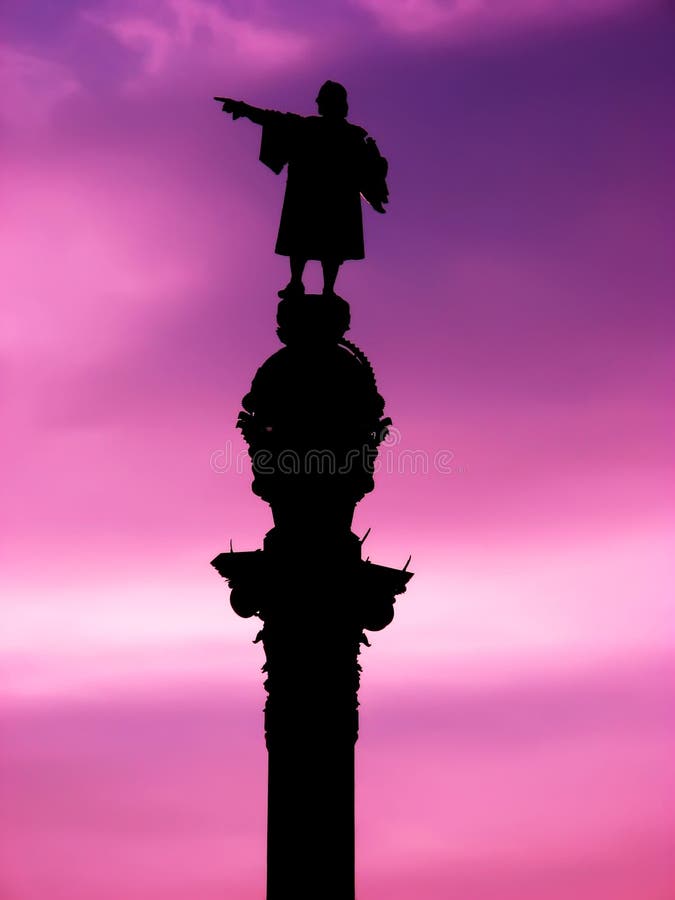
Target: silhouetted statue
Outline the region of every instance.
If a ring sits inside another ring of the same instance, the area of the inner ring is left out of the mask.
[[[304,294],[302,276],[308,260],[321,260],[324,280],[323,294],[332,296],[340,265],[347,259],[364,259],[361,195],[380,213],[385,213],[383,204],[388,203],[387,162],[380,154],[375,142],[364,129],[347,121],[347,92],[343,86],[333,81],[325,81],[316,98],[319,115],[306,117],[294,114],[262,109],[229,98],[215,97],[234,118],[245,117],[263,127],[260,160],[277,174],[288,164],[288,176],[275,253],[290,257],[291,278],[289,284],[277,293],[282,297]]]

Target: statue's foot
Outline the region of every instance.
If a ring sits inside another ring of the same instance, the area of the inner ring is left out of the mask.
[[[327,298],[334,298],[337,296],[335,292],[334,288],[328,288],[324,286],[323,290],[322,291],[322,296],[326,297]]]
[[[302,283],[298,284],[291,282],[286,286],[278,291],[278,296],[281,298],[287,298],[297,296],[301,296],[305,294],[305,289]]]

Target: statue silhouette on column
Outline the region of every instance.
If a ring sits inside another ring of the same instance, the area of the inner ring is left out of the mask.
[[[364,129],[347,121],[348,106],[346,89],[335,81],[325,81],[316,98],[319,116],[305,116],[262,109],[229,98],[215,97],[235,119],[244,117],[263,127],[260,160],[278,175],[286,164],[289,169],[275,252],[290,258],[291,279],[277,294],[282,298],[304,293],[303,273],[308,260],[320,260],[323,269],[324,295],[332,296],[340,266],[346,260],[364,259],[361,195],[379,213],[385,213],[384,204],[389,201],[386,182],[387,162],[380,154],[375,142]]]
[[[380,631],[393,620],[395,598],[404,592],[413,573],[362,559],[363,539],[351,531],[355,506],[374,488],[375,459],[390,424],[366,353],[345,337],[351,321],[349,304],[333,290],[343,260],[364,258],[361,195],[380,213],[387,201],[387,163],[364,130],[347,122],[347,95],[342,85],[328,81],[318,94],[319,116],[305,117],[260,109],[227,98],[215,97],[235,118],[244,116],[263,126],[260,159],[278,174],[288,164],[288,179],[276,251],[291,258],[291,279],[277,307],[277,335],[283,346],[259,367],[236,422],[250,450],[254,493],[270,506],[274,525],[265,536],[262,550],[221,552],[211,563],[231,586],[230,603],[237,616],[261,618],[263,626],[256,637],[265,650],[265,736],[268,752],[267,900],[355,900],[354,818],[354,746],[358,736],[359,655],[362,646],[370,646],[364,631]],[[305,294],[301,276],[308,259],[320,260],[324,274],[323,296]]]

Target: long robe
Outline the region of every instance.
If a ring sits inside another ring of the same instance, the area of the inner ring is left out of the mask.
[[[367,131],[342,119],[332,119],[320,116],[305,117],[267,110],[264,115],[260,160],[278,174],[288,164],[287,183],[275,250],[277,254],[318,260],[331,259],[339,261],[364,258],[364,248],[361,203],[364,175],[374,142],[366,140]]]

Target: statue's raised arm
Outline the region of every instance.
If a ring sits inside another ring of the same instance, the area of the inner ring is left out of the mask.
[[[321,261],[324,278],[324,294],[332,296],[340,265],[347,259],[364,259],[364,250],[361,202],[362,195],[377,212],[385,213],[384,204],[388,202],[387,163],[365,129],[347,122],[348,106],[346,89],[337,82],[326,81],[316,99],[319,115],[307,117],[258,108],[241,101],[223,97],[214,97],[234,119],[246,118],[263,127],[260,160],[279,175],[285,164],[289,171],[275,252],[290,257],[291,281],[279,293],[281,297],[304,293],[302,277],[306,263],[309,259]]]

